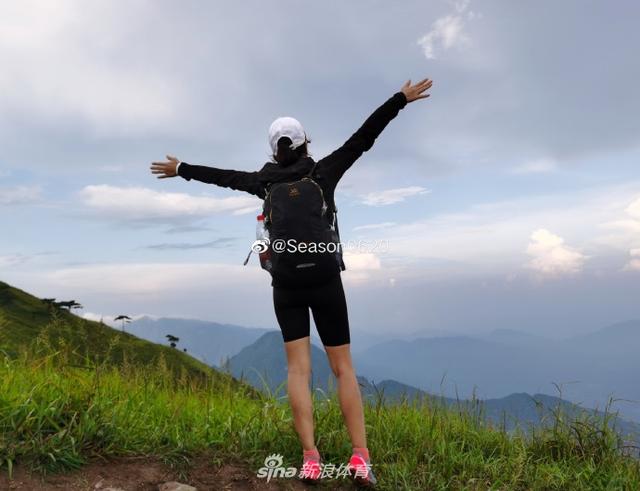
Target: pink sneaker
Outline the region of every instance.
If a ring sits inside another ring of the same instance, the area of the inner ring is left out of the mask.
[[[299,476],[302,481],[306,483],[315,483],[320,481],[322,469],[321,459],[311,456],[303,456],[303,465],[299,473]]]
[[[371,468],[371,465],[369,459],[364,459],[363,455],[359,453],[354,453],[351,457],[348,466],[349,474],[353,481],[360,486],[372,488],[377,484],[377,480]]]

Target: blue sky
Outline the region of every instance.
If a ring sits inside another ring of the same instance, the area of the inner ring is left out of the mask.
[[[192,317],[253,326],[276,327],[268,275],[253,262],[241,266],[254,234],[259,201],[249,195],[181,178],[159,179],[149,173],[149,163],[172,153],[185,162],[254,171],[268,160],[267,126],[279,115],[299,118],[311,139],[310,152],[318,160],[344,142],[372,111],[409,80],[433,79],[432,97],[407,105],[372,147],[346,174],[336,193],[343,241],[365,241],[348,251],[344,276],[353,328],[395,335],[476,332],[506,327],[560,337],[640,316],[637,292],[640,285],[640,133],[636,20],[640,11],[636,2],[510,2],[506,1],[362,2],[96,2],[4,2],[0,10],[0,169],[0,279],[40,296],[80,300],[86,317],[107,319],[118,314]]]

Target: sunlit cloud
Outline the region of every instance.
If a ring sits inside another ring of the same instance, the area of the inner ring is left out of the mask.
[[[85,205],[99,214],[123,220],[149,220],[167,218],[194,217],[203,217],[218,213],[244,214],[255,210],[259,208],[259,200],[253,197],[241,195],[223,198],[218,198],[207,196],[195,196],[184,193],[162,192],[140,186],[130,187],[120,187],[108,185],[87,185],[79,192],[79,196]]]
[[[379,257],[375,253],[360,251],[351,251],[345,250],[344,255],[344,259],[346,270],[343,274],[346,282],[357,285],[368,280],[373,272],[375,273],[381,270],[381,262]]]
[[[547,276],[556,276],[564,274],[572,274],[580,272],[587,257],[578,251],[566,245],[564,240],[560,236],[556,235],[545,229],[538,229],[531,234],[531,240],[526,250],[527,254],[532,257],[527,266],[537,272]]]

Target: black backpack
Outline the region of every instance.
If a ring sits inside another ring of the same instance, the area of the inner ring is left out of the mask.
[[[269,234],[269,262],[261,261],[262,267],[269,271],[278,285],[296,287],[318,285],[336,275],[345,268],[337,223],[337,209],[330,209],[325,201],[322,188],[312,177],[318,163],[315,163],[310,172],[298,180],[291,182],[273,183],[268,187],[263,206],[265,226]]]

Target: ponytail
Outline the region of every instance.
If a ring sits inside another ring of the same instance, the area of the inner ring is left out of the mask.
[[[288,137],[281,137],[277,143],[277,153],[273,157],[278,164],[284,167],[293,164],[302,157],[308,155],[307,148],[307,144],[310,140],[294,149],[289,148],[293,141]]]

